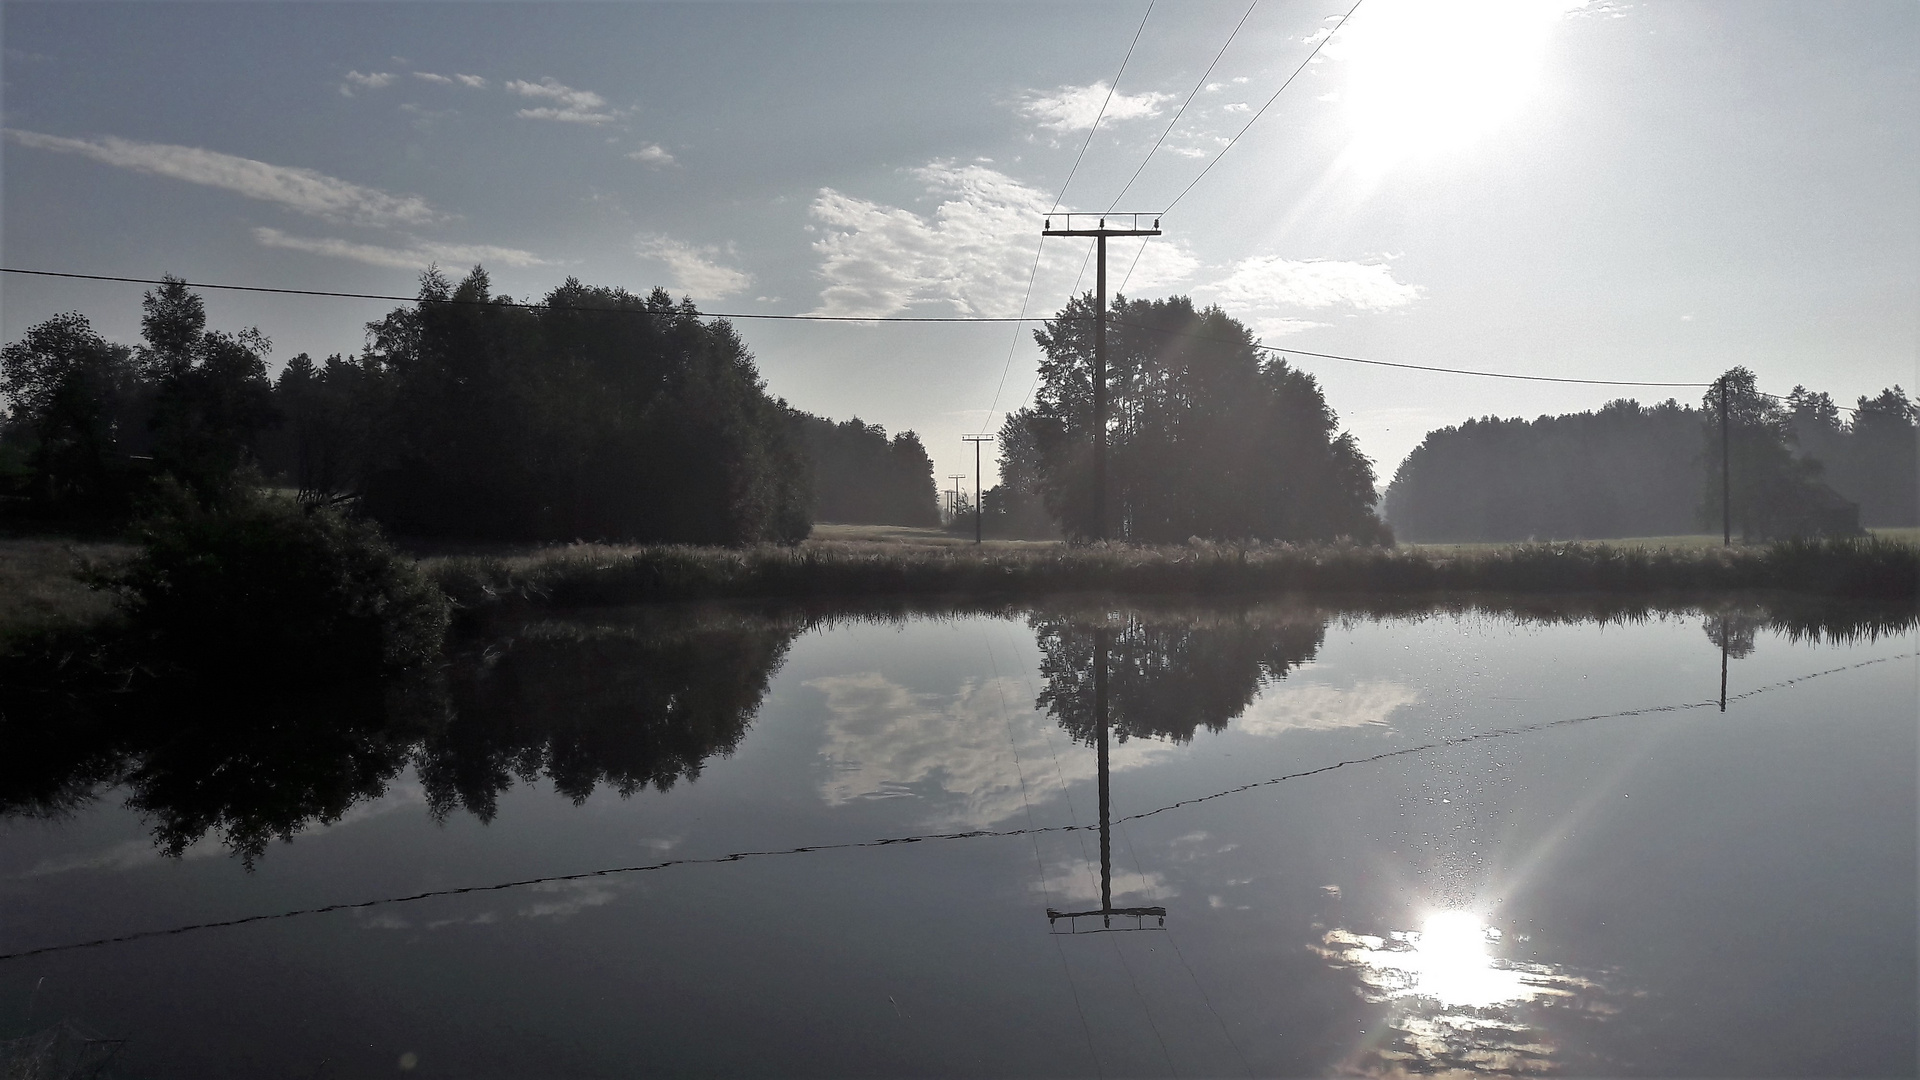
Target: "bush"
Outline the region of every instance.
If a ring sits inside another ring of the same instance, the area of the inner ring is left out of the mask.
[[[230,509],[210,514],[183,504],[153,519],[144,530],[144,551],[122,569],[97,580],[117,593],[142,653],[206,678],[283,682],[373,675],[426,664],[437,656],[449,621],[449,604],[441,590],[389,546],[376,526],[329,508],[310,508],[282,499],[254,497]]]

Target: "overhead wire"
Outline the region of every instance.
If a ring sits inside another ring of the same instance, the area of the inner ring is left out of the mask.
[[[1210,161],[1201,171],[1162,211],[1162,216],[1169,214],[1201,180],[1205,178],[1218,163],[1275,102],[1279,97],[1306,68],[1360,7],[1364,0],[1357,1],[1332,29],[1322,36],[1307,57],[1269,98],[1266,102]]]
[[[1112,83],[1061,188],[1049,213],[1057,212],[1108,108],[1151,14],[1157,0],[1150,0],[1147,8]],[[1016,327],[1009,348],[1003,371],[988,409],[982,414],[982,434],[994,413],[1020,339],[1020,329]],[[1043,253],[1046,239],[1043,233],[1038,244],[1020,308],[1020,317],[1024,320]]]

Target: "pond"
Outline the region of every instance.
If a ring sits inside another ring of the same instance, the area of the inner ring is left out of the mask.
[[[1467,605],[1445,610],[1136,607],[1088,599],[1020,610],[846,615],[729,609],[577,614],[475,634],[444,673],[416,685],[286,702],[147,701],[110,723],[67,722],[0,767],[0,1032],[16,1061],[40,1054],[126,1077],[796,1075],[1913,1075],[1916,1056],[1917,647],[1911,618],[1798,619],[1744,607],[1604,613]]]

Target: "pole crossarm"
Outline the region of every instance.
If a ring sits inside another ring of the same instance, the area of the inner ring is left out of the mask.
[[[1119,236],[1161,236],[1158,214],[1146,212],[1117,212],[1113,213],[1058,213],[1047,216],[1043,221],[1043,236],[1073,236],[1096,237]],[[1151,226],[1142,226],[1142,219],[1151,219]]]

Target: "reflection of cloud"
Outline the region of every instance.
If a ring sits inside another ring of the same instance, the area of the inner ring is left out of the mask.
[[[556,899],[538,902],[519,910],[518,915],[527,918],[549,918],[563,920],[587,908],[601,906],[613,902],[618,892],[601,878],[569,881],[543,882],[530,886],[530,891],[555,895]]]
[[[1035,888],[1052,897],[1055,904],[1075,908],[1084,899],[1088,908],[1099,907],[1099,883],[1097,866],[1079,859],[1070,859],[1048,867],[1045,877],[1036,883]],[[1157,871],[1144,874],[1122,869],[1116,865],[1112,873],[1111,894],[1115,906],[1132,906],[1126,900],[1158,901],[1178,893],[1170,887],[1166,877]]]
[[[1388,681],[1365,682],[1343,688],[1322,683],[1289,681],[1269,685],[1236,722],[1234,729],[1254,735],[1273,736],[1292,730],[1323,731],[1386,724],[1393,710],[1419,701],[1419,693],[1412,687]]]
[[[1091,779],[1096,771],[1094,755],[1053,730],[1052,721],[1028,707],[1020,686],[1011,678],[967,681],[952,698],[912,691],[877,672],[815,679],[805,685],[825,693],[830,713],[822,755],[836,767],[821,787],[821,796],[830,806],[877,798],[917,797],[930,801],[935,818],[966,827],[986,827],[1023,813],[1021,774],[1014,755],[1025,765],[1028,798],[1036,802],[1058,793],[1060,784]],[[1138,768],[1171,751],[1167,744],[1143,738],[1114,746],[1109,767],[1115,772]]]
[[[1342,1065],[1342,1074],[1374,1076],[1519,1076],[1554,1071],[1557,1046],[1521,1010],[1536,1003],[1574,1006],[1554,1012],[1602,1017],[1615,1010],[1596,998],[1600,985],[1550,966],[1501,959],[1492,955],[1503,935],[1467,912],[1443,912],[1430,916],[1420,931],[1395,931],[1384,937],[1337,929],[1327,932],[1313,951],[1356,975],[1363,998],[1391,1005],[1387,1033],[1370,1038]]]

